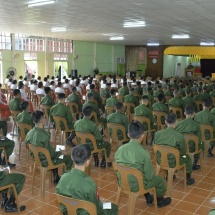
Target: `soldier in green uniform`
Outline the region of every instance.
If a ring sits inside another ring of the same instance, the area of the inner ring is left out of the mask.
[[[129,94],[129,89],[127,85],[127,82],[123,82],[123,87],[119,88],[118,93],[120,95],[125,96]]]
[[[20,108],[21,107],[23,111],[21,113],[17,115],[17,122],[22,123],[24,123],[30,125],[32,129],[34,126],[34,122],[33,124],[32,118],[29,112],[30,108],[29,107],[29,103],[28,101],[24,101],[20,104]],[[27,129],[25,129],[25,133],[27,134],[29,130]]]
[[[105,88],[100,91],[100,96],[106,98],[106,99],[110,98],[110,94],[111,84],[110,83],[106,83],[106,88]]]
[[[106,151],[108,159],[108,166],[112,166],[112,164],[113,163],[109,162],[109,159],[111,151],[111,147],[110,143],[104,141],[103,138],[103,137],[98,128],[97,124],[96,124],[92,121],[91,120],[92,113],[93,111],[93,107],[91,106],[85,106],[83,109],[84,118],[77,121],[76,122],[74,126],[76,132],[86,132],[91,134],[95,136],[96,142],[98,149],[106,148]],[[95,166],[98,167],[99,163],[98,155],[96,154],[94,154]],[[106,163],[104,155],[101,162],[101,168],[106,168]],[[88,145],[89,143],[91,148],[93,151],[93,146],[91,142],[88,142]]]
[[[194,120],[199,123],[213,126],[214,130],[214,133],[212,138],[215,138],[215,117],[211,112],[210,114],[210,110],[212,106],[212,100],[209,100],[207,99],[203,101],[203,110],[197,113],[195,116]],[[212,152],[213,148],[214,148],[215,142],[213,141],[211,141],[210,144],[208,151],[208,157],[212,157],[214,156]],[[210,134],[208,130],[205,134],[206,139],[211,139]]]
[[[195,135],[199,138],[198,149],[199,150],[200,148],[203,152],[204,150],[204,145],[201,141],[201,133],[200,124],[193,120],[195,115],[195,109],[193,106],[189,106],[189,105],[185,107],[185,111],[186,119],[182,120],[183,121],[178,122],[176,129],[179,132],[183,134],[185,133],[187,134],[191,134]],[[197,165],[200,155],[198,154],[194,154],[193,166],[192,169],[194,170],[198,170],[200,167],[200,165]],[[192,141],[190,142],[189,143],[189,150],[192,154],[195,150],[195,145]]]
[[[58,157],[62,156],[62,151],[55,151],[50,142],[51,134],[43,129],[44,126],[46,122],[45,116],[43,112],[38,110],[33,113],[32,114],[32,119],[35,124],[35,127],[27,133],[26,138],[26,144],[33,144],[33,145],[46,148],[49,151],[50,155],[53,165],[57,165],[63,163],[65,163],[66,167],[67,170],[71,170],[72,165],[72,161],[70,156],[68,155],[64,155],[62,159]],[[60,178],[58,174],[58,169],[56,168],[57,169],[53,169],[54,183],[57,184]],[[46,159],[44,155],[40,155],[40,160],[42,164],[43,167],[47,167],[48,164]],[[33,152],[30,152],[31,156],[33,156]]]
[[[176,114],[172,113],[171,113],[166,116],[166,120],[167,128],[163,130],[156,132],[154,140],[154,144],[163,145],[175,148],[179,150],[180,154],[180,163],[181,165],[185,163],[186,163],[186,179],[187,185],[192,185],[195,181],[195,179],[191,178],[192,168],[192,164],[190,156],[186,153],[186,145],[184,136],[179,132],[175,130],[178,121],[177,118]],[[173,155],[169,155],[168,159],[170,168],[173,168],[175,165],[175,158]],[[160,162],[160,154],[158,151],[157,155],[158,159],[158,162]]]
[[[153,97],[157,97],[159,93],[160,94],[164,94],[163,90],[162,89],[162,85],[160,84],[157,85],[157,90],[154,90]]]
[[[79,111],[83,111],[82,110],[82,106],[83,106],[80,98],[78,94],[77,89],[76,87],[72,87],[72,94],[69,95],[67,99],[67,102],[75,102],[78,106]],[[73,111],[76,112],[78,111],[78,109],[77,111],[73,105]]]
[[[203,86],[202,90],[203,88],[202,99],[203,100],[208,99],[212,99],[210,95],[207,91],[207,86]]]
[[[2,132],[5,137],[6,137],[7,133],[7,121],[3,120],[2,121],[1,115],[0,113],[0,131],[2,128]]]
[[[118,99],[116,97],[116,89],[111,89],[110,91],[111,97],[106,100],[106,106],[111,107],[115,106],[115,105],[118,101]]]
[[[109,115],[107,119],[107,122],[110,123],[116,123],[121,125],[125,127],[126,135],[128,131],[128,118],[124,113],[124,108],[123,103],[119,102],[118,102],[115,104],[116,112]],[[118,130],[117,132],[118,138],[119,140],[123,140],[123,135],[121,131],[122,130]]]
[[[53,123],[54,121],[53,116],[60,116],[66,119],[69,130],[73,130],[74,128],[73,120],[72,115],[70,111],[69,107],[68,107],[64,105],[65,101],[65,94],[63,93],[59,93],[58,96],[58,103],[51,108],[50,111],[50,118]],[[71,141],[74,139],[76,133],[72,132],[66,141],[66,144],[72,146],[72,147],[76,145]],[[63,123],[61,123],[61,129],[64,130],[65,130],[65,127]]]
[[[180,96],[181,98],[185,96],[185,92],[183,88],[185,87],[181,84],[180,84],[178,88],[179,92],[180,92]]]
[[[130,91],[130,94],[125,96],[124,98],[124,102],[127,103],[132,103],[136,106],[135,107],[139,105],[139,102],[137,98],[134,94],[135,94],[135,89],[134,88],[130,88],[129,93]],[[131,108],[130,112],[131,111],[132,114],[134,111],[132,107]]]
[[[14,99],[13,99],[9,102],[9,106],[10,110],[19,111],[21,112],[22,110],[20,106],[21,102],[21,94],[19,89],[16,89],[13,91],[14,95]]]
[[[171,86],[167,85],[169,86],[165,86],[163,87],[164,95],[165,96],[172,96],[173,98],[173,92],[171,90]]]
[[[40,103],[40,105],[46,105],[50,107],[50,108],[55,105],[54,99],[51,97],[51,88],[49,87],[45,87],[44,90],[46,95],[43,97]],[[49,113],[51,111],[48,111],[48,115]]]
[[[163,207],[168,205],[172,202],[170,197],[165,198],[163,197],[167,189],[161,176],[155,176],[153,167],[151,162],[150,155],[148,151],[145,147],[141,145],[141,143],[144,137],[144,129],[142,124],[138,121],[134,121],[129,125],[128,130],[128,135],[131,139],[128,143],[118,148],[115,154],[115,161],[116,163],[135,168],[141,171],[143,175],[143,180],[144,188],[147,189],[154,187],[156,188],[157,200],[158,207]],[[134,192],[138,192],[139,188],[137,180],[134,175],[129,175],[128,179],[131,191]],[[153,198],[148,192],[145,196],[148,206],[152,206]],[[120,177],[119,173],[117,177]]]
[[[152,94],[153,94],[152,88],[147,88],[143,89],[143,95],[149,96],[148,97],[151,104],[152,105],[156,102],[155,101],[154,98]],[[150,108],[152,107],[149,105],[147,106]]]
[[[90,176],[85,173],[86,168],[90,165],[91,152],[90,148],[88,144],[81,144],[72,149],[72,158],[76,166],[69,172],[64,174],[61,178],[56,188],[56,193],[64,196],[93,203],[96,207],[96,214],[111,215],[118,215],[118,208],[116,204],[111,203],[111,209],[103,209],[103,204],[99,197],[97,188],[96,184],[90,177]],[[69,215],[66,209],[61,203],[60,208],[63,215]],[[83,209],[78,209],[77,213],[80,215],[84,215],[89,214]]]
[[[213,84],[213,88],[211,92],[209,92],[209,94],[211,97],[215,97],[215,84]]]
[[[192,95],[192,92],[190,88],[187,88],[186,91],[186,96],[182,98],[183,102],[184,100],[185,106],[188,105],[193,106],[194,107],[196,112],[197,112],[198,108],[196,102],[191,95]]]
[[[200,88],[199,86],[197,89],[197,93],[199,93],[194,96],[193,97],[195,101],[203,101],[202,90],[201,86]]]
[[[24,185],[25,180],[26,176],[20,173],[9,173],[9,170],[6,168],[2,168],[4,167],[0,166],[1,171],[0,172],[0,187],[6,186],[14,183],[17,194],[21,194],[20,193]],[[10,197],[7,196],[8,190],[5,190],[1,191],[2,195],[1,206],[1,208],[4,208],[5,212],[17,212],[17,205],[15,202],[15,198],[12,188],[10,191]],[[20,211],[23,211],[27,208],[23,205],[21,206],[20,207]]]
[[[141,96],[142,96],[143,92],[143,88],[141,87],[141,83],[142,82],[138,81],[136,82],[137,86],[135,89],[137,94]]]
[[[99,109],[102,109],[104,112],[104,105],[102,103],[102,99],[98,91],[97,93],[95,90],[95,85],[93,84],[90,85],[90,90],[87,94],[87,96],[90,92],[93,96],[93,97],[97,102]]]

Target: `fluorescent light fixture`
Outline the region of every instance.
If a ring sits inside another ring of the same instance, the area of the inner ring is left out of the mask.
[[[172,37],[172,39],[189,39],[190,38],[188,34],[178,34],[180,35],[173,34]]]
[[[130,27],[144,27],[145,25],[145,21],[136,21],[132,22],[125,22],[124,25],[125,28]]]
[[[147,43],[147,46],[159,46],[161,44],[157,43]]]
[[[114,36],[109,38],[111,39],[109,40],[124,40],[124,37],[122,36]]]
[[[51,32],[63,32],[67,31],[67,28],[65,27],[53,27],[51,30]]]
[[[203,46],[214,46],[215,44],[212,42],[201,42],[200,45]]]
[[[28,5],[28,7],[42,6],[45,5],[52,4],[56,2],[55,0],[36,0],[34,1],[30,1]]]

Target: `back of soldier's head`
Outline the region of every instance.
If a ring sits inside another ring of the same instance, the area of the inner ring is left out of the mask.
[[[51,90],[51,88],[49,87],[45,87],[44,90],[47,95]]]
[[[195,113],[195,108],[191,105],[187,105],[185,108],[185,114],[187,115],[191,115]]]
[[[159,95],[158,93],[157,99],[158,97],[158,101],[163,101],[164,100],[164,96],[161,92]]]
[[[88,116],[87,117],[91,116],[91,115],[93,111],[93,110],[92,106],[87,106],[83,108],[83,112],[84,116]]]
[[[65,93],[59,93],[58,95],[58,99],[61,100],[65,99],[66,95],[65,97]]]
[[[123,103],[121,102],[117,102],[115,105],[116,110],[121,110],[123,107]]]
[[[26,110],[29,104],[29,102],[28,101],[25,101],[21,102],[20,106],[22,110]]]
[[[72,159],[75,164],[75,165],[80,166],[84,165],[90,158],[91,156],[91,150],[89,145],[87,144],[80,144],[76,146],[72,149]]]
[[[208,108],[210,108],[212,105],[212,100],[210,99],[204,99],[203,101],[203,105]]]
[[[74,93],[78,90],[77,89],[76,87],[72,87],[72,93]]]
[[[116,94],[116,90],[114,89],[112,89],[111,88],[110,93],[112,96]]]
[[[144,133],[144,129],[142,123],[138,121],[133,121],[130,125],[129,123],[128,130],[128,134],[131,139],[139,139]]]
[[[135,89],[134,88],[130,88],[129,92],[132,94],[136,93],[135,92]]]
[[[143,95],[142,97],[142,101],[148,101],[149,99],[147,95]]]
[[[20,90],[18,89],[14,89],[13,93],[15,97],[16,96],[20,94]]]
[[[91,90],[95,89],[95,85],[93,84],[91,84],[90,87]]]
[[[87,99],[90,100],[94,99],[93,98],[93,94],[92,93],[88,93],[87,95]]]
[[[123,82],[123,86],[127,86],[127,82]]]
[[[175,113],[171,113],[167,115],[165,119],[166,119],[167,124],[174,124],[177,120],[177,115]]]

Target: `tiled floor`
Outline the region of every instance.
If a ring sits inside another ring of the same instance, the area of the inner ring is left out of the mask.
[[[158,214],[163,215],[189,215],[193,214],[197,215],[207,215],[212,208],[215,208],[215,170],[214,163],[215,159],[206,157],[203,162],[202,172],[198,171],[193,171],[193,176],[196,181],[194,185],[187,187],[186,191],[184,190],[183,185],[182,171],[177,173],[177,178],[174,180],[172,196],[172,202],[170,206],[164,208],[158,209]],[[41,197],[40,191],[41,185],[39,172],[38,172],[33,192],[31,192],[32,174],[30,166],[34,163],[31,159],[27,163],[25,149],[23,144],[21,155],[21,160],[19,161],[17,157],[17,152],[15,147],[15,152],[11,158],[11,160],[15,159],[17,166],[11,171],[24,173],[26,176],[26,181],[23,190],[19,196],[20,203],[26,205],[27,210],[20,214],[24,214],[55,215],[61,214],[55,197],[55,185],[51,182],[47,176],[45,197]],[[90,176],[96,181],[99,191],[100,197],[104,198],[107,201],[115,201],[116,197],[117,186],[115,176],[112,168],[106,170],[98,168],[95,168],[92,164]],[[144,196],[137,199],[134,215],[145,215],[154,214],[154,207],[147,207]],[[127,196],[122,196],[119,205],[119,215],[126,215],[128,211],[127,206],[128,200]],[[154,156],[151,147],[148,147],[153,164],[155,164]],[[16,143],[16,148],[18,145],[17,137],[11,137],[9,134],[8,137],[13,139]],[[115,145],[112,148],[112,161],[116,149]],[[0,209],[0,215],[9,214]],[[11,121],[7,124],[11,129]],[[71,147],[66,150],[70,153]]]

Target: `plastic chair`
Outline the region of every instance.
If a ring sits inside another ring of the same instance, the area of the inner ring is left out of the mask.
[[[106,104],[107,97],[101,96],[103,106],[104,105]]]
[[[153,115],[156,116],[156,123],[158,127],[158,130],[164,129],[165,128],[165,124],[162,124],[162,119],[161,121],[162,117],[166,117],[167,115],[167,113],[158,111],[152,111]]]
[[[56,128],[55,135],[55,146],[56,144],[56,139],[58,131],[62,132],[61,133],[61,137],[60,141],[61,145],[63,141],[63,135],[64,137],[65,133],[70,133],[75,130],[70,130],[68,127],[66,119],[60,116],[53,116],[53,117],[55,124]],[[61,122],[64,124],[65,130],[61,130]]]
[[[180,113],[180,118],[177,119],[182,120],[183,120],[184,116],[183,117],[183,112],[181,108],[175,107],[170,106],[169,108],[170,112],[175,113],[177,116],[177,113]]]
[[[104,131],[104,126],[103,122],[99,122],[98,119],[97,114],[94,110],[92,113],[92,118],[90,119],[94,119],[94,122],[99,126],[100,125],[103,129]]]
[[[19,136],[19,159],[20,161],[21,147],[23,141],[24,143],[26,138],[25,129],[26,129],[30,131],[32,129],[31,125],[25,123],[21,123],[17,122],[17,125],[20,131]],[[29,160],[29,151],[27,143],[26,145],[26,152],[27,160]]]
[[[172,97],[173,99],[173,96],[165,96],[166,102],[167,104]]]
[[[79,116],[83,113],[79,111],[79,108],[77,103],[75,102],[67,102],[68,107],[69,106],[71,114],[72,114],[73,118],[73,122],[77,121],[76,120],[76,116],[78,115]],[[76,111],[75,112],[73,108],[75,108]]]
[[[37,104],[38,108],[42,99],[45,95],[43,94],[37,94]]]
[[[43,113],[44,112],[46,120],[47,118],[48,124],[48,133],[50,130],[50,122],[51,124],[50,119],[49,112],[51,107],[47,105],[40,105],[42,109]]]
[[[35,108],[38,104],[38,98],[35,90],[30,90],[30,99],[32,102],[33,103],[34,103]]]
[[[86,132],[82,132],[76,131],[76,135],[79,142],[80,143],[86,143],[90,141],[91,143],[92,141],[93,146],[93,150],[91,152],[92,156],[95,153],[101,154],[104,153],[106,163],[106,167],[108,167],[107,161],[107,157],[106,150],[105,148],[101,149],[98,149],[96,142],[95,136],[91,134]]]
[[[12,100],[14,97],[13,91],[15,90],[8,88],[8,97],[9,95],[8,101]]]
[[[0,147],[0,150],[3,150],[4,152],[4,156],[6,165],[8,166],[8,160],[6,152],[5,147]],[[1,158],[1,153],[0,156]]]
[[[117,206],[119,203],[119,201],[121,193],[128,195],[129,199],[128,206],[128,215],[134,215],[135,205],[137,197],[141,196],[151,191],[153,191],[154,197],[154,202],[155,212],[157,215],[157,199],[155,186],[149,189],[146,190],[144,187],[144,182],[143,184],[144,178],[144,176],[140,170],[130,167],[122,165],[115,163],[113,163],[113,167],[117,178],[119,180],[117,176],[117,171],[120,175],[120,181],[118,184],[118,189],[116,199]],[[130,186],[128,180],[128,176],[130,175],[134,175],[136,178],[138,182],[139,187],[139,191],[137,192],[133,192],[130,190]],[[119,184],[120,182],[120,186]]]
[[[123,104],[124,106],[125,114],[128,115],[128,121],[131,122],[132,120],[133,112],[132,114],[131,109],[132,107],[134,111],[135,107],[135,104],[131,103],[124,102]]]
[[[153,145],[154,152],[155,154],[157,167],[156,170],[156,175],[159,175],[161,169],[162,170],[166,170],[162,172],[165,173],[167,170],[168,172],[168,187],[167,185],[169,195],[171,196],[171,195],[173,180],[174,171],[182,169],[184,174],[184,187],[186,190],[186,164],[180,165],[180,153],[178,149],[172,147],[161,145],[157,145],[156,143],[154,144]],[[170,168],[169,165],[168,158],[168,154],[173,154],[175,157],[176,164],[174,168]],[[160,152],[161,156],[161,161],[159,165],[158,163],[157,156],[157,152]]]
[[[12,189],[13,191],[13,192],[17,206],[18,213],[20,214],[20,207],[18,195],[14,184],[10,184],[5,186],[0,187],[0,191],[2,191],[8,189]]]
[[[148,134],[149,133],[154,132],[157,130],[155,129],[151,129],[150,119],[146,117],[142,116],[134,116],[134,120],[138,121],[142,123],[146,122],[145,123],[147,124],[148,130],[143,132],[145,133],[144,134],[143,145],[146,146],[146,142]]]
[[[124,96],[122,95],[117,95],[118,100],[123,103],[124,101]]]
[[[65,163],[62,163],[57,165],[53,165],[50,155],[49,151],[45,148],[44,147],[40,147],[30,144],[29,143],[29,148],[32,153],[33,153],[34,159],[33,175],[32,182],[32,194],[33,192],[34,181],[35,177],[36,169],[37,168],[41,170],[41,183],[42,181],[41,188],[41,193],[43,197],[45,192],[46,176],[47,172],[54,169],[62,167],[64,172],[65,168],[66,169]],[[46,158],[48,165],[47,167],[43,167],[40,160],[39,155],[39,154],[43,154]]]
[[[105,110],[106,116],[110,115],[110,114],[115,112],[116,110],[114,106],[105,106]]]
[[[94,204],[90,202],[76,199],[69,197],[64,196],[57,194],[56,193],[56,197],[59,204],[63,204],[66,208],[67,210],[67,214],[69,215],[73,215],[77,214],[77,209],[83,209],[87,211],[89,213],[87,214],[93,215],[97,214],[97,210],[95,204]]]
[[[122,142],[127,142],[131,139],[127,139],[126,132],[126,130],[124,126],[120,124],[114,123],[107,123],[107,126],[110,132],[110,128],[112,132],[110,135],[111,141],[111,143],[116,142],[118,146],[121,146],[122,144]],[[119,130],[121,131],[123,135],[123,139],[121,140],[118,139],[118,136],[117,131]]]
[[[195,101],[197,105],[197,112],[201,111],[203,108],[203,101]]]
[[[189,153],[193,163],[193,158],[194,154],[200,154],[200,162],[201,172],[202,170],[202,150],[200,149],[198,149],[199,140],[198,136],[191,134],[184,133],[183,135],[184,135],[186,143],[187,153],[188,155]],[[193,141],[195,145],[195,150],[194,152],[190,152],[189,149],[189,141]]]
[[[14,135],[15,126],[16,128],[17,126],[17,115],[22,112],[18,111],[10,110],[13,118],[13,124],[12,131],[12,135]]]

